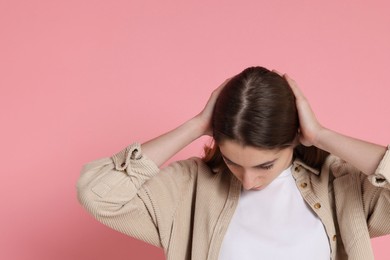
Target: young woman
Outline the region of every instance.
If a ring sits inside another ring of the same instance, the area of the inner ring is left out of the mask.
[[[110,157],[99,159],[84,165],[78,184],[78,197],[83,206],[98,220],[116,230],[162,248],[169,260],[196,259],[242,260],[259,259],[346,259],[363,260],[374,259],[369,238],[390,234],[390,155],[389,148],[348,137],[326,128],[318,122],[308,102],[293,80],[286,75],[260,67],[251,67],[226,81],[213,92],[203,111],[177,128],[141,145],[136,142]],[[214,140],[213,146],[205,148],[205,157],[174,162],[160,170],[159,167],[181,149],[202,135],[211,135]]]

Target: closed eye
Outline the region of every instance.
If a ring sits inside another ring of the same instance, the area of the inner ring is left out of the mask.
[[[256,166],[255,168],[261,169],[268,170],[272,169],[274,165],[272,163],[271,165],[261,166]]]
[[[254,168],[258,169],[269,170],[273,168],[274,164],[269,164],[271,165],[262,165],[254,166]],[[224,160],[226,164],[237,167],[241,167],[242,166],[238,165],[235,163],[224,157]]]
[[[265,163],[254,166],[252,168],[260,169],[265,170],[269,170],[273,168],[275,160],[276,162],[277,160],[277,158],[273,160]],[[222,157],[226,164],[237,167],[243,167],[239,165],[227,158],[223,155],[222,156]]]

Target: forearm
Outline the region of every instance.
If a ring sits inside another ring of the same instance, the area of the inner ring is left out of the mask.
[[[376,169],[378,166],[386,151],[386,147],[343,135],[334,131],[324,128],[318,133],[318,134],[315,146],[332,154],[346,161],[364,173],[368,175],[374,174]]]
[[[168,160],[174,155],[190,143],[203,135],[204,135],[204,126],[201,122],[201,120],[195,117],[184,123],[178,127],[164,134],[142,144],[142,150],[145,155],[155,163],[159,167]]]

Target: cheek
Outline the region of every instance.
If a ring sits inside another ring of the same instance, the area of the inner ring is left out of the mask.
[[[279,174],[277,171],[273,170],[272,170],[267,174],[266,179],[266,181],[269,182],[273,181]]]
[[[284,170],[283,167],[276,167],[270,171],[268,176],[267,179],[268,180],[271,182],[272,181],[278,177],[283,171]]]

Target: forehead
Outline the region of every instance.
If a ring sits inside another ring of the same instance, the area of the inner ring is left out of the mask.
[[[281,149],[263,149],[251,146],[244,146],[239,143],[234,141],[226,140],[219,144],[220,151],[225,158],[227,158],[233,162],[242,166],[248,166],[259,165],[276,159],[283,154]]]

